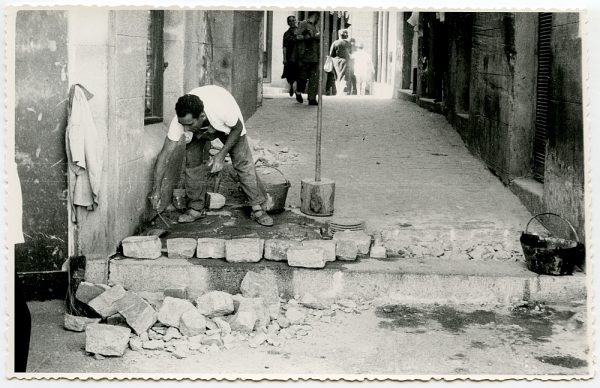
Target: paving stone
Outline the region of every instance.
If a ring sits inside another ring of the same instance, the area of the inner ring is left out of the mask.
[[[101,294],[106,290],[102,287],[98,285],[89,282],[83,281],[79,285],[76,292],[75,297],[78,300],[83,303],[88,304],[91,300],[95,298]]]
[[[161,308],[158,313],[158,321],[167,326],[178,327],[180,322],[180,319],[183,313],[190,310],[194,310],[195,308],[191,302],[178,298],[166,297]]]
[[[116,313],[106,318],[106,324],[110,325],[126,327],[129,327],[125,318],[120,313]]]
[[[378,246],[373,246],[370,251],[370,257],[372,258],[385,259],[387,256],[385,247],[380,245],[376,245]]]
[[[217,193],[209,192],[207,193],[208,201],[208,205],[209,209],[213,210],[217,210],[222,208],[225,206],[226,200],[225,196],[222,196],[224,195]]]
[[[358,252],[361,254],[368,256],[371,244],[371,236],[366,233],[362,231],[342,231],[334,233],[333,240],[339,241],[340,240],[349,240],[353,241],[357,244]]]
[[[229,262],[259,262],[262,258],[261,243],[261,239],[257,238],[240,238],[238,239],[226,240],[225,245],[226,260]]]
[[[165,289],[163,293],[164,297],[169,297],[183,299],[187,299],[188,297],[188,292],[187,287],[181,287],[179,288],[169,288]]]
[[[98,296],[90,301],[88,305],[101,316],[105,318],[114,314],[118,312],[116,305],[117,301],[125,296],[126,292],[124,288],[119,285],[115,285]]]
[[[129,341],[129,348],[134,351],[140,351],[143,349],[142,344],[142,339],[141,341],[140,337],[131,337]]]
[[[137,294],[145,300],[157,311],[159,311],[162,306],[165,296],[163,292],[138,291],[136,291]]]
[[[304,294],[300,302],[300,304],[306,307],[313,309],[324,310],[326,307],[324,303],[320,301],[310,293],[305,293],[307,294]]]
[[[161,248],[161,239],[157,236],[131,236],[126,238],[122,242],[123,252],[124,256],[133,258],[146,259],[156,259],[162,255]]]
[[[291,307],[286,310],[285,316],[289,321],[291,325],[300,324],[298,323],[303,323],[305,318],[305,313],[299,309],[294,307]]]
[[[324,251],[322,248],[296,247],[291,247],[287,252],[288,265],[293,267],[316,268],[324,268],[326,263]]]
[[[65,313],[64,318],[64,329],[77,332],[83,332],[87,325],[100,322],[100,318],[91,318],[79,316],[75,316],[70,314]]]
[[[85,331],[86,335],[85,350],[90,353],[98,354],[106,356],[122,356],[128,346],[131,330],[128,328],[96,323],[87,325]]]
[[[207,317],[221,316],[230,314],[234,312],[234,305],[232,295],[222,291],[221,291],[210,291],[196,299],[196,306],[201,314]]]
[[[142,344],[142,348],[148,350],[163,350],[165,347],[165,343],[161,340],[150,340],[148,341],[144,341]]]
[[[270,276],[251,271],[248,271],[241,282],[240,289],[241,292],[244,297],[249,298],[261,297],[267,305],[277,304],[279,307],[279,292],[276,279],[274,275]]]
[[[220,330],[223,335],[227,335],[228,334],[232,331],[229,323],[223,319],[216,316],[213,320]]]
[[[353,261],[357,259],[358,251],[358,247],[355,241],[351,240],[338,240],[336,247],[336,254],[339,260],[348,261]]]
[[[227,241],[223,239],[211,238],[199,238],[197,241],[197,248],[196,257],[201,258],[225,258],[225,241]]]
[[[263,333],[257,333],[256,335],[249,340],[249,345],[251,348],[255,348],[267,341],[267,335]]]
[[[204,316],[196,309],[192,310],[189,310],[183,313],[181,317],[179,327],[182,334],[186,336],[191,337],[204,333],[206,329],[206,320]]]
[[[197,240],[192,238],[172,238],[167,240],[167,247],[168,257],[174,259],[185,259],[194,257],[196,250],[197,244]]]
[[[150,329],[156,322],[158,318],[158,314],[150,304],[134,292],[128,291],[125,296],[116,302],[117,310],[125,319],[127,323],[133,330],[138,335]]]
[[[301,242],[293,240],[273,239],[266,239],[264,245],[264,257],[266,260],[277,261],[287,261],[287,250],[292,246],[296,247],[301,246]]]
[[[314,247],[322,248],[324,252],[324,256],[326,261],[336,261],[336,241],[332,240],[314,240],[306,240],[301,243],[303,247],[316,248]]]
[[[166,331],[164,336],[163,339],[164,342],[168,342],[174,339],[178,339],[183,337],[182,336],[180,332],[177,328],[173,327],[169,327]],[[187,313],[190,311],[186,311],[182,316],[182,317]]]

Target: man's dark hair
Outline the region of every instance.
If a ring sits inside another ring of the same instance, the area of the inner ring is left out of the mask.
[[[188,113],[192,115],[193,118],[199,118],[200,114],[203,112],[204,108],[203,102],[201,100],[198,96],[190,94],[185,95],[180,97],[177,102],[175,106],[176,113],[178,117],[185,117]]]
[[[288,22],[289,24],[290,18],[296,18],[296,16],[292,15],[291,15],[286,18],[286,22]]]

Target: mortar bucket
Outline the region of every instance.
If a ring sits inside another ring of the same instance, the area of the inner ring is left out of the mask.
[[[256,168],[257,174],[264,186],[267,193],[272,197],[273,203],[273,207],[269,212],[282,212],[285,208],[288,190],[291,186],[290,182],[285,177],[283,173],[277,168],[267,165],[258,165]],[[276,173],[272,173],[274,169]]]

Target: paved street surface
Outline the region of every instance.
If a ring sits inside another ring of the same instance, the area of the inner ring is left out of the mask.
[[[352,96],[336,98],[325,96],[323,105],[322,177],[335,180],[335,216],[355,216],[366,220],[369,229],[378,230],[387,225],[408,223],[416,227],[469,228],[474,227],[506,229],[517,232],[522,230],[531,216],[516,197],[485,166],[479,159],[469,153],[458,134],[446,120],[444,116],[430,112],[408,101]],[[273,150],[288,148],[286,154],[300,154],[290,162],[280,164],[280,168],[292,184],[288,197],[288,205],[300,206],[300,181],[304,178],[314,179],[316,122],[317,107],[298,103],[283,93],[264,99],[263,104],[247,122],[250,136]]]
[[[255,348],[249,347],[249,340],[240,339],[232,349],[209,350],[203,349],[192,351],[185,359],[178,359],[166,351],[143,350],[135,352],[128,349],[122,358],[108,357],[99,361],[84,351],[85,334],[65,331],[62,327],[63,307],[59,301],[29,303],[33,322],[29,371],[35,373],[175,373],[215,375],[219,374],[256,376],[341,375],[357,378],[367,375],[491,375],[551,375],[555,377],[587,374],[589,366],[586,339],[586,325],[582,321],[584,307],[580,301],[564,306],[530,306],[516,309],[470,306],[412,305],[388,305],[379,301],[360,301],[354,309],[338,309],[332,318],[319,317],[317,310],[304,309],[308,317],[299,329],[279,346],[272,346],[265,343]]]

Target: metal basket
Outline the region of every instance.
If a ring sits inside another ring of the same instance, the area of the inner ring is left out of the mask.
[[[520,240],[528,269],[539,274],[554,275],[571,275],[576,264],[580,264],[584,262],[585,254],[585,246],[580,242],[576,231],[572,224],[557,214],[553,213],[540,213],[531,218],[527,224],[525,231],[521,235]],[[544,237],[534,234],[528,234],[528,228],[531,222],[541,215],[552,215],[559,218],[568,224],[571,229],[576,240],[571,240],[552,237]]]

